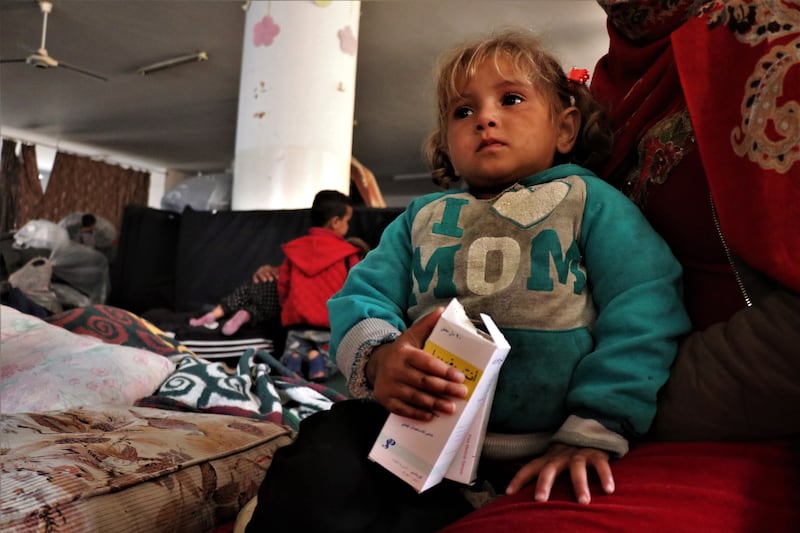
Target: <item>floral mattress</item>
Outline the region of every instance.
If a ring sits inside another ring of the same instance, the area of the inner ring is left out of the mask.
[[[40,531],[101,532],[203,532],[234,519],[240,508],[255,495],[275,450],[291,441],[293,431],[271,422],[218,414],[177,412],[151,408],[116,405],[98,405],[55,412],[3,414],[0,420],[0,530],[4,532]]]

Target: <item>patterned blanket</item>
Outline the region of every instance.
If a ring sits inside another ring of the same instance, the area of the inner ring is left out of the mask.
[[[274,358],[265,350],[247,349],[240,358],[235,369],[231,371],[222,363],[208,361],[194,356],[186,356],[179,361],[177,368],[160,386],[154,394],[137,401],[138,406],[177,410],[226,414],[268,420],[297,430],[300,420],[316,412],[329,409],[334,402],[346,399],[341,393],[323,385],[307,381],[291,371]]]

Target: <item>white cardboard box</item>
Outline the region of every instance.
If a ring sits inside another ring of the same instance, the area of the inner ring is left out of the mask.
[[[497,382],[496,374],[483,400],[478,400],[479,406],[476,414],[472,421],[460,446],[453,458],[444,477],[457,482],[470,485],[476,481],[479,462],[487,429],[491,407]]]
[[[488,315],[481,314],[481,318],[489,334],[477,329],[469,319],[460,303],[454,298],[444,311],[424,347],[426,351],[461,370],[466,375],[467,397],[457,401],[454,414],[437,416],[427,422],[390,414],[369,454],[370,459],[380,464],[421,492],[437,484],[445,477],[470,484],[474,479],[494,389],[500,369],[510,348],[505,338]],[[459,463],[448,472],[456,457]]]

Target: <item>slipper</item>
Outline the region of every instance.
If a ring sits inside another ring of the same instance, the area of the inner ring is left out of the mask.
[[[323,382],[328,380],[329,376],[328,368],[326,364],[325,357],[321,354],[312,359],[309,359],[308,366],[308,379],[313,382]]]

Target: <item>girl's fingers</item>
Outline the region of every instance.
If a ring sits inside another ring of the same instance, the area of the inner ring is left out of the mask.
[[[578,503],[583,504],[588,504],[591,500],[591,494],[589,488],[587,470],[587,464],[584,458],[579,456],[575,456],[570,463],[570,475],[575,496]]]

